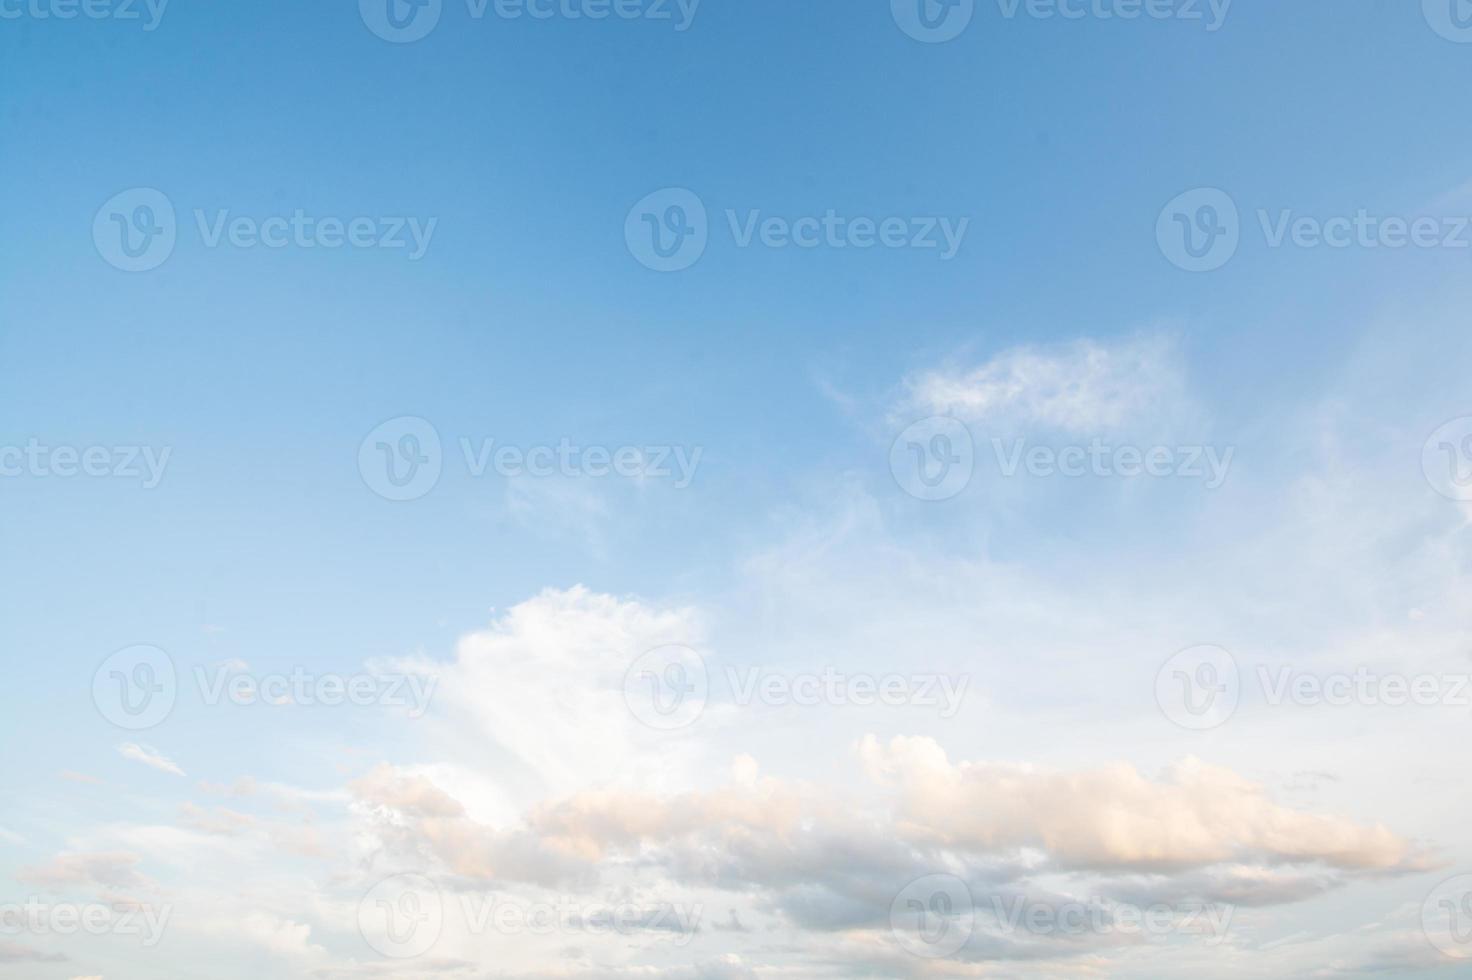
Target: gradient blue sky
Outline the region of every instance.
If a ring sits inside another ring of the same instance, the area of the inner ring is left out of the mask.
[[[1376,780],[1431,736],[1397,728],[1378,755],[1313,762],[1343,740],[1269,726],[1201,743],[1155,716],[1149,677],[1170,652],[1199,641],[1321,656],[1329,623],[1367,644],[1468,570],[1462,510],[1427,490],[1418,466],[1423,439],[1449,418],[1470,415],[1465,315],[1472,250],[1269,249],[1254,229],[1256,208],[1311,214],[1472,215],[1466,99],[1472,48],[1437,36],[1417,3],[1235,3],[1218,32],[1192,23],[1006,18],[988,1],[956,41],[921,44],[898,30],[887,3],[704,0],[688,32],[657,22],[471,19],[456,0],[424,41],[388,44],[366,29],[355,3],[170,3],[156,31],[122,21],[0,21],[0,444],[171,446],[168,477],[152,491],[123,480],[0,478],[0,646],[11,669],[0,695],[8,736],[0,876],[10,879],[127,823],[166,823],[202,782],[251,777],[331,793],[380,762],[427,766],[430,749],[400,739],[373,713],[221,711],[184,698],[166,726],[137,736],[117,731],[90,703],[91,671],[117,648],[153,643],[186,665],[242,660],[258,670],[354,671],[373,658],[453,659],[457,641],[549,588],[702,611],[710,643],[737,663],[848,662],[854,636],[917,637],[886,648],[894,663],[967,671],[1016,717],[926,730],[956,758],[1025,760],[1067,769],[1125,760],[1151,773],[1188,754],[1276,786],[1273,745],[1293,739],[1291,770],[1337,773],[1322,796],[1285,799],[1454,852],[1438,869],[1472,857],[1452,833],[1468,802],[1447,786],[1423,811]],[[958,502],[926,506],[904,495],[888,471],[889,443],[914,416],[915,378],[1001,363],[1020,350],[1069,366],[1080,344],[1124,351],[1158,342],[1168,396],[1126,431],[1236,445],[1236,479],[1221,493],[1100,481],[976,487]],[[503,478],[469,479],[454,459],[460,435],[520,444],[699,445],[704,455],[691,488],[603,480],[518,492]],[[244,214],[411,215],[439,220],[428,254],[203,248],[191,209]],[[960,253],[738,248],[724,231],[724,209],[770,214],[941,215],[971,219]],[[428,498],[391,504],[366,488],[355,461],[366,433],[398,415],[429,418],[446,441],[447,473]],[[666,186],[695,190],[712,214],[712,244],[693,269],[664,275],[642,267],[624,246],[624,218],[637,200]],[[1243,246],[1223,270],[1190,275],[1161,254],[1154,227],[1165,202],[1193,187],[1224,188],[1243,210]],[[160,269],[129,275],[103,262],[89,232],[99,206],[134,186],[161,189],[180,211],[179,247]],[[722,734],[720,745],[797,780],[825,776],[828,758],[878,726],[845,715],[788,756],[781,733]],[[1294,908],[1295,926],[1330,937],[1423,896],[1436,876],[1364,884]],[[97,947],[61,963],[0,963],[4,977],[163,977],[168,969]],[[970,617],[1015,585],[1016,602],[1072,624],[1055,637]],[[117,754],[122,741],[146,741],[190,774],[187,785]],[[1147,965],[1090,962],[1101,975],[1167,975]],[[244,958],[239,969],[298,976],[292,963]],[[1459,606],[1438,623],[1444,639],[1467,631]],[[1356,512],[1331,534],[1325,498]],[[1081,747],[1077,723],[1121,733]],[[109,790],[57,779],[60,770],[96,776]],[[1067,686],[1084,658],[1097,685]],[[889,663],[879,642],[851,662]]]

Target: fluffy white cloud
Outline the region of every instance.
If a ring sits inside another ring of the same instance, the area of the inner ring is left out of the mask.
[[[720,789],[663,795],[624,790],[592,790],[540,804],[513,826],[493,827],[468,818],[452,798],[424,778],[381,768],[354,784],[370,808],[362,832],[377,836],[384,854],[425,871],[509,887],[517,883],[581,888],[619,880],[632,867],[665,889],[713,889],[760,899],[788,923],[816,929],[878,928],[898,890],[917,877],[943,869],[965,875],[981,894],[1046,874],[1102,876],[1109,889],[1142,902],[1187,896],[1260,906],[1296,901],[1340,884],[1342,876],[1409,872],[1426,866],[1409,843],[1385,829],[1283,806],[1271,800],[1265,788],[1227,770],[1186,759],[1159,780],[1149,780],[1129,766],[1061,773],[984,763],[954,763],[929,739],[897,739],[885,746],[869,738],[859,747],[859,758],[875,782],[874,792],[853,798],[821,785],[794,784],[754,774],[750,760],[740,760],[737,780]]]
[[[942,747],[928,738],[897,738],[885,747],[872,738],[864,741],[860,752],[871,774],[897,788],[900,824],[907,836],[948,846],[988,851],[1039,848],[1061,865],[1074,868],[1179,869],[1235,861],[1294,862],[1313,861],[1344,869],[1382,870],[1426,867],[1407,842],[1383,827],[1360,827],[1346,820],[1295,811],[1272,802],[1264,788],[1228,770],[1188,759],[1173,767],[1162,781],[1148,780],[1128,764],[1087,772],[1050,773],[1023,766],[949,762]]]
[[[481,801],[481,807],[511,806],[509,814],[538,799],[567,795],[593,785],[666,781],[677,786],[694,764],[697,751],[645,726],[630,710],[624,698],[624,678],[634,659],[647,650],[669,643],[700,648],[705,630],[699,615],[689,607],[660,607],[635,599],[598,594],[580,586],[564,590],[550,589],[507,610],[486,629],[463,637],[447,665],[422,659],[399,664],[402,669],[438,674],[439,683],[429,726],[438,733],[438,756],[470,774],[495,770],[495,800]]]
[[[464,815],[464,807],[422,775],[402,773],[387,764],[382,764],[363,777],[353,782],[350,787],[356,797],[369,804],[417,816],[432,817],[458,817]]]
[[[239,780],[229,808],[173,805],[184,828],[120,826],[75,850],[137,849],[183,876],[225,880],[250,869],[214,940],[244,940],[319,977],[466,976],[701,978],[996,975],[999,961],[1026,961],[1027,977],[1292,975],[1438,964],[1417,936],[1424,843],[1443,844],[1466,811],[1438,746],[1457,744],[1465,713],[1270,710],[1249,695],[1223,731],[1183,735],[1153,709],[1150,680],[1165,657],[1187,643],[1219,640],[1239,653],[1244,669],[1271,658],[1337,670],[1361,662],[1451,671],[1463,655],[1466,552],[1415,472],[1388,488],[1367,481],[1356,440],[1376,431],[1360,417],[1343,420],[1321,456],[1304,451],[1303,428],[1275,416],[1271,422],[1305,472],[1242,498],[1237,484],[1172,524],[1154,507],[1108,517],[1136,521],[1113,538],[1025,535],[1029,548],[1052,542],[1050,555],[1003,553],[982,536],[953,535],[953,550],[905,536],[884,500],[859,493],[841,501],[830,532],[822,508],[798,515],[802,530],[749,562],[723,607],[667,604],[576,589],[543,591],[461,640],[445,663],[418,656],[407,667],[442,679],[431,714],[339,757],[312,790]],[[913,376],[906,410],[948,411],[985,425],[1088,433],[1151,425],[1158,407],[1187,405],[1179,349],[1159,336],[1006,351],[981,364]],[[734,725],[714,701],[699,724],[672,734],[646,729],[623,703],[623,675],[638,652],[672,641],[700,647],[718,676],[724,662],[975,673],[978,697],[953,721],[905,711],[753,710]],[[978,897],[1229,903],[1238,908],[1229,942],[1210,950],[979,931],[951,961],[923,962],[898,949],[887,917],[903,885],[937,870],[960,876]],[[369,961],[357,936],[356,905],[368,886],[399,870],[430,876],[451,903],[464,895],[533,900],[557,890],[581,899],[703,903],[708,911],[690,947],[673,955],[653,928],[618,937],[468,935],[453,921],[433,954],[406,966]],[[1413,914],[1385,925],[1355,918],[1396,890]],[[1168,549],[1116,547],[1124,539],[1168,525]],[[323,812],[292,827],[268,823],[267,808]],[[313,863],[283,856],[290,830]],[[855,765],[833,761],[866,732]],[[203,885],[190,891],[190,907],[219,899]],[[1320,899],[1291,920],[1284,905]],[[1291,932],[1308,925],[1326,934],[1304,939]],[[1290,781],[1307,770],[1340,776]]]

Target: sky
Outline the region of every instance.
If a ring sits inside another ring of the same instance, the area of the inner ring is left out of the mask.
[[[0,638],[5,789],[0,795],[0,980],[469,978],[1454,977],[1472,973],[1472,804],[1462,752],[1472,720],[1472,284],[1472,139],[1461,94],[1472,77],[1472,5],[1463,0],[1255,3],[1220,0],[328,0],[0,0]]]

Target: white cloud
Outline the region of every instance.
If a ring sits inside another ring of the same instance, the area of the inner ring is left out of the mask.
[[[1349,821],[1293,810],[1270,801],[1265,788],[1226,769],[1188,759],[1173,767],[1162,781],[1150,781],[1128,764],[1084,772],[1054,773],[1025,766],[967,762],[952,764],[939,744],[926,738],[897,738],[885,747],[870,737],[859,749],[870,774],[897,789],[900,824],[906,836],[946,846],[992,851],[1039,848],[1065,868],[1171,870],[1231,862],[1315,862],[1350,870],[1420,870],[1427,865],[1408,843],[1383,827],[1361,827]]]
[[[134,743],[123,743],[118,748],[119,754],[128,759],[139,762],[163,772],[179,776],[185,776],[184,771],[172,761],[160,754],[157,750]]]
[[[125,852],[94,852],[90,853],[67,853],[59,855],[46,865],[21,869],[15,877],[21,881],[49,888],[62,888],[70,886],[89,886],[110,889],[131,889],[145,886],[149,881],[135,870],[140,861],[136,854]]]
[[[254,827],[257,821],[251,816],[223,807],[208,809],[186,802],[181,808],[181,819],[185,827],[205,833],[220,836],[237,836]]]
[[[968,422],[986,426],[995,433],[1037,427],[1077,435],[1093,435],[1112,432],[1167,412],[1178,419],[1185,406],[1183,360],[1177,342],[1163,334],[1146,334],[1111,343],[1085,339],[1051,347],[1024,346],[1008,349],[977,366],[952,366],[916,373],[907,378],[899,414],[951,415]]]
[[[422,775],[402,773],[384,763],[351,784],[351,789],[358,798],[375,805],[416,816],[435,817],[458,817],[465,813],[463,806]]]
[[[399,668],[439,676],[439,687],[426,726],[437,733],[439,758],[470,772],[494,771],[500,792],[525,804],[544,797],[568,795],[590,785],[666,779],[677,783],[686,776],[693,750],[645,726],[629,711],[622,684],[633,659],[648,650],[670,642],[700,648],[705,628],[691,607],[662,607],[634,599],[594,593],[580,586],[565,590],[549,589],[507,610],[489,628],[460,638],[451,664],[419,660],[398,663]],[[450,786],[458,798],[462,787]]]
[[[665,896],[711,889],[800,931],[885,930],[889,905],[908,882],[941,869],[963,875],[979,896],[1014,890],[1040,874],[1065,877],[1140,903],[1193,898],[1257,906],[1289,904],[1340,886],[1347,878],[1401,874],[1426,867],[1410,844],[1385,829],[1272,802],[1264,788],[1230,771],[1187,760],[1156,781],[1126,766],[1061,773],[985,763],[951,763],[937,744],[927,739],[897,739],[886,747],[869,738],[858,755],[874,782],[867,794],[843,794],[827,783],[793,783],[760,775],[752,758],[738,758],[730,786],[666,795],[624,789],[590,790],[541,803],[512,825],[493,826],[469,818],[452,797],[427,779],[380,768],[353,785],[369,805],[357,835],[374,837],[393,864],[514,891],[518,885],[585,889],[643,882]]]
[[[1442,502],[1428,496],[1402,435],[1380,447],[1408,459],[1404,474],[1364,458],[1364,443],[1385,433],[1352,417],[1321,454],[1305,451],[1304,423],[1276,415],[1265,421],[1295,467],[1259,500],[1226,491],[1171,527],[1167,550],[1133,532],[1163,522],[1157,509],[1085,542],[1030,533],[1010,555],[978,536],[920,540],[897,528],[884,501],[859,493],[799,515],[801,531],[742,566],[747,577],[717,605],[669,604],[575,588],[538,593],[459,641],[448,664],[417,658],[411,667],[443,678],[432,714],[334,762],[314,789],[291,790],[290,801],[329,814],[308,826],[319,863],[255,870],[229,914],[262,946],[310,959],[317,977],[405,975],[405,969],[316,954],[356,941],[355,906],[368,884],[399,869],[430,875],[447,894],[635,896],[704,902],[710,911],[694,947],[672,964],[650,935],[493,938],[448,934],[420,972],[535,977],[994,976],[1000,961],[1025,961],[1027,977],[1303,975],[1432,959],[1412,947],[1414,923],[1381,928],[1356,920],[1392,892],[1419,910],[1424,845],[1450,842],[1465,815],[1465,797],[1433,746],[1455,744],[1465,714],[1270,711],[1250,696],[1222,731],[1182,734],[1154,709],[1150,682],[1164,657],[1190,642],[1224,642],[1250,666],[1270,658],[1339,669],[1376,658],[1415,669],[1444,669],[1466,616],[1465,546],[1441,530]],[[1154,424],[1157,407],[1177,422],[1186,401],[1179,351],[1169,340],[1139,339],[1009,350],[980,365],[912,377],[910,409],[952,410],[974,422],[1080,433]],[[729,725],[714,701],[698,725],[667,735],[643,728],[622,701],[622,675],[637,652],[665,642],[692,643],[722,662],[975,672],[978,698],[949,724],[912,712],[756,711]],[[1203,899],[1238,906],[1231,940],[1216,949],[978,936],[950,963],[923,963],[896,948],[886,917],[898,887],[936,869],[962,875],[977,895],[1102,895],[1139,904]],[[189,831],[109,830],[178,874],[210,859],[213,879],[281,855],[264,817],[184,806]],[[253,811],[286,803],[285,791],[245,780],[229,791]],[[1340,778],[1294,781],[1286,802],[1268,789],[1324,769]],[[833,762],[866,731],[857,764]],[[1399,473],[1395,488],[1366,479],[1376,472]]]

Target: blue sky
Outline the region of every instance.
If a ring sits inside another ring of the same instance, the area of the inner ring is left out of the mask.
[[[407,44],[375,35],[372,2],[131,5],[141,17],[55,17],[65,0],[0,0],[0,445],[168,453],[158,476],[70,477],[44,465],[0,476],[0,643],[12,671],[0,699],[13,744],[0,823],[0,902],[132,902],[179,909],[162,945],[0,934],[0,977],[164,977],[227,957],[242,976],[412,975],[427,961],[384,954],[352,921],[359,898],[387,874],[414,874],[447,894],[525,889],[705,904],[707,924],[686,947],[649,928],[617,942],[453,934],[427,954],[452,976],[696,976],[991,975],[1023,962],[1030,976],[1282,975],[1305,967],[1455,976],[1456,957],[1425,937],[1419,911],[1438,883],[1468,869],[1465,795],[1447,766],[1468,709],[1268,704],[1256,665],[1335,676],[1362,667],[1414,677],[1467,675],[1467,507],[1428,476],[1465,417],[1472,176],[1464,104],[1472,46],[1436,3],[1235,4],[1156,3],[1206,18],[1101,18],[1129,3],[1072,3],[1077,20],[979,0],[965,30],[942,44],[907,35],[897,5],[702,0],[689,18],[572,19],[590,0],[515,19],[445,0],[433,31]],[[1237,926],[1219,946],[1172,935],[1147,954],[1094,934],[1085,951],[981,928],[951,957],[911,956],[887,908],[919,870],[1014,894],[1233,902]],[[969,678],[959,714],[890,706],[738,704],[732,669]],[[421,718],[390,707],[205,704],[195,672],[434,678],[439,692]],[[1247,687],[1236,717],[1206,732],[1181,727],[1150,693],[1171,655],[1205,643],[1232,651]],[[696,649],[711,685],[705,714],[676,740],[646,725],[620,680],[644,649]],[[122,729],[90,696],[98,665],[137,643],[168,652],[181,678],[174,710],[148,731]],[[1222,480],[999,472],[998,454],[1039,447],[1054,460],[1095,443],[1218,457]],[[210,245],[210,228],[243,217],[247,235],[293,215],[422,231],[422,255],[395,248]],[[708,245],[688,269],[657,272],[626,245],[625,226],[671,188],[688,189],[703,208]],[[1202,187],[1225,193],[1240,242],[1212,271],[1187,272],[1156,228]],[[484,444],[640,450],[639,476],[471,472]],[[902,248],[741,246],[739,226],[828,215],[904,225]],[[890,452],[914,423],[939,417],[918,444],[926,467],[936,431],[966,440],[977,471],[954,495],[923,501]],[[105,232],[134,220],[140,187],[166,199],[176,244],[154,269],[126,272]],[[701,792],[711,826],[599,838],[546,815],[598,809],[655,815]],[[406,417],[432,425],[442,475],[415,500],[385,500],[375,454],[401,462]],[[1147,846],[1095,847],[1084,802],[1114,792],[1124,813],[1176,813]],[[786,827],[742,822],[752,807],[831,832],[805,852],[744,862],[735,838],[787,841]],[[1364,212],[1379,247],[1272,244],[1273,230],[1307,218],[1306,235]],[[1433,220],[1435,245],[1387,247],[1386,221]],[[1046,842],[1019,832],[983,801],[1012,795]],[[959,230],[955,250],[907,247],[924,228]],[[862,889],[825,863],[848,851],[865,855]],[[843,812],[909,817],[871,837]],[[1229,829],[1195,817],[1251,798]],[[723,867],[709,878],[688,873],[695,854]],[[940,813],[978,813],[979,827],[946,825]],[[807,868],[809,881],[771,875],[784,862]],[[729,908],[752,932],[719,930]]]

